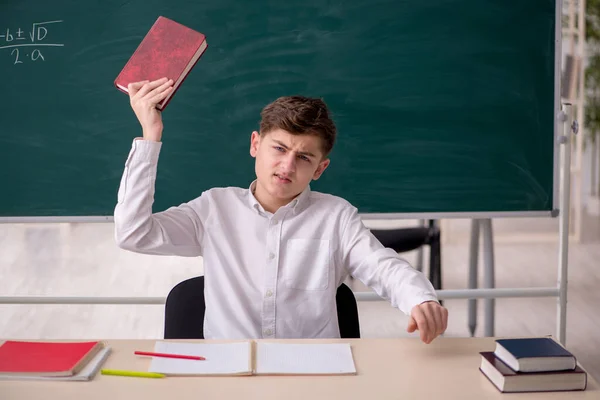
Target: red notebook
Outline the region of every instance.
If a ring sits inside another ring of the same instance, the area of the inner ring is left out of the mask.
[[[158,109],[163,110],[167,105],[207,47],[205,35],[160,15],[113,83],[123,93],[129,93],[127,88],[129,83],[147,80],[153,81],[165,77],[174,80],[173,89],[167,98],[157,105]]]
[[[71,376],[76,374],[104,347],[103,343],[98,341],[88,342],[41,342],[19,341],[5,341],[0,347],[0,375],[14,375],[57,376]]]

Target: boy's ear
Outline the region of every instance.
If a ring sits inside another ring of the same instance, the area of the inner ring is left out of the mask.
[[[258,150],[258,149],[260,142],[261,137],[259,133],[257,131],[253,131],[251,137],[250,150],[250,154],[252,157],[256,157]]]
[[[312,179],[315,180],[319,179],[319,178],[323,173],[330,163],[330,159],[326,159],[322,161],[321,161],[318,166],[317,169],[314,174]]]

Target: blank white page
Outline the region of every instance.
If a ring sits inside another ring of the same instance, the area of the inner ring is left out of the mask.
[[[255,374],[303,375],[356,374],[356,370],[352,354],[350,343],[314,344],[302,344],[257,342],[256,367]]]
[[[160,341],[155,343],[155,352],[199,356],[205,357],[207,360],[192,360],[157,357],[153,357],[149,368],[149,372],[155,372],[170,375],[251,375],[252,371],[251,342],[213,343],[184,343],[162,342]]]

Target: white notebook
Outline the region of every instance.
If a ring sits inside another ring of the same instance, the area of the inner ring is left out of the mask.
[[[327,375],[356,374],[350,343],[322,344],[300,344],[265,342],[258,342],[256,350],[256,365],[255,374],[260,375]]]
[[[256,342],[248,341],[224,343],[187,343],[158,341],[155,346],[155,352],[203,356],[205,360],[192,360],[157,357],[153,357],[148,371],[174,376],[194,376],[247,375],[330,375],[357,374],[352,354],[350,343],[315,344],[305,343],[300,344],[269,342]]]
[[[178,376],[215,375],[252,375],[252,343],[248,341],[217,344],[213,343],[186,343],[162,342],[155,343],[155,352],[199,356],[205,357],[203,361],[160,357],[153,357],[148,371]]]

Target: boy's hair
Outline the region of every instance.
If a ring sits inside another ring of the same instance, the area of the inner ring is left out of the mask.
[[[332,149],[336,138],[336,128],[334,123],[330,117],[327,106],[323,100],[318,98],[312,98],[301,96],[285,96],[277,99],[263,108],[261,113],[260,132],[262,136],[270,131],[277,129],[282,129],[296,135],[305,134],[315,135],[321,138],[322,146],[324,157],[328,156]]]

